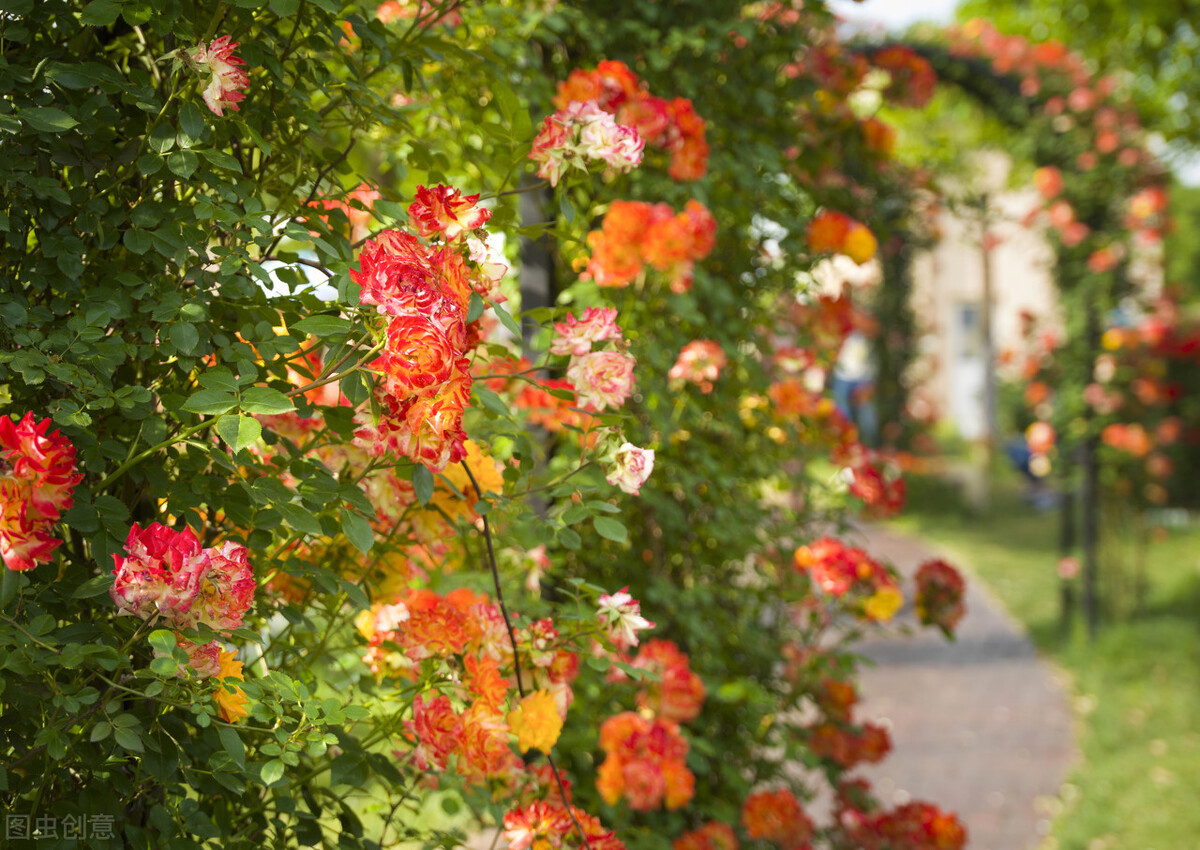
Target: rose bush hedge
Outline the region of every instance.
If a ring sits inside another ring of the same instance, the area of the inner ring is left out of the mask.
[[[476,829],[498,827],[510,847],[734,846],[738,837],[772,846],[959,847],[965,838],[957,820],[927,803],[884,809],[848,771],[887,753],[887,733],[855,715],[853,636],[892,618],[904,595],[887,565],[831,536],[853,504],[893,511],[904,493],[886,460],[864,448],[824,394],[821,379],[845,331],[846,299],[815,298],[796,283],[813,265],[807,221],[820,205],[855,212],[854,238],[817,247],[870,259],[869,200],[906,182],[857,153],[881,132],[844,104],[855,85],[827,88],[842,60],[829,51],[829,15],[819,6],[692,4],[677,18],[657,6],[423,3],[50,1],[7,4],[0,129],[4,133],[0,382],[4,382],[0,613],[3,760],[0,785],[18,840],[94,846],[455,846]],[[554,246],[554,307],[525,305],[515,276],[533,240]],[[810,766],[837,790],[836,819],[816,825],[792,764]],[[922,618],[951,627],[961,586],[949,580],[919,589]],[[801,130],[829,144],[850,140],[844,164],[818,150],[783,155]]]

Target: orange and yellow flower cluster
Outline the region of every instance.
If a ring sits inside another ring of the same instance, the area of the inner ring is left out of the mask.
[[[813,833],[813,823],[801,806],[799,801],[792,792],[785,788],[773,791],[759,791],[748,796],[742,805],[741,816],[742,824],[750,838],[766,840],[785,850],[806,847]]]
[[[860,265],[867,262],[874,257],[878,246],[875,236],[867,226],[845,214],[831,210],[822,210],[810,222],[807,236],[808,248],[815,253],[837,252],[845,255]]]
[[[903,604],[903,596],[893,575],[863,550],[847,546],[835,538],[825,537],[810,544],[796,548],[793,558],[795,569],[808,576],[813,586],[824,594],[840,600],[851,609],[870,620],[887,622]]]
[[[638,201],[614,201],[609,208],[599,229],[588,234],[587,243],[592,252],[585,274],[602,287],[625,287],[637,279],[647,265],[667,274],[672,292],[681,293],[691,289],[695,262],[707,257],[715,245],[716,221],[704,205],[694,199],[688,201],[683,211],[676,213],[667,204],[650,204]]]
[[[634,811],[651,811],[663,805],[672,810],[686,805],[693,797],[695,778],[684,762],[690,746],[682,736],[676,723],[661,717],[649,720],[634,712],[623,712],[606,720],[600,727],[600,745],[607,755],[597,774],[596,787],[608,805],[615,805],[623,796]]]
[[[508,843],[508,850],[572,850],[583,847],[584,843],[575,827],[575,821],[581,827],[586,840],[586,846],[594,850],[624,850],[625,846],[611,830],[606,830],[597,818],[572,805],[569,810],[563,805],[548,801],[537,801],[528,805],[515,808],[505,815],[503,821],[503,834]]]

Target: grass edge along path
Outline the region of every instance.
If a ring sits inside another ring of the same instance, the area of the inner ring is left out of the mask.
[[[1037,514],[1021,502],[1014,486],[999,486],[986,513],[972,512],[960,497],[939,481],[917,479],[905,514],[890,525],[899,531],[921,536],[953,555],[970,576],[985,583],[1028,632],[1041,652],[1065,674],[1073,699],[1080,756],[1054,805],[1052,837],[1042,846],[1056,850],[1183,850],[1200,846],[1200,690],[1200,529],[1194,526],[1166,531],[1147,551],[1149,591],[1142,613],[1104,622],[1096,644],[1089,644],[1078,622],[1064,630],[1059,623],[1058,513]]]

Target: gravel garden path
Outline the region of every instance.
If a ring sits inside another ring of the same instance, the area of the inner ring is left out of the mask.
[[[949,642],[933,629],[921,629],[913,634],[868,640],[859,649],[876,664],[862,669],[860,716],[889,726],[895,748],[884,762],[865,772],[883,801],[898,804],[922,798],[957,812],[968,828],[970,850],[1030,850],[1049,831],[1051,805],[1075,756],[1069,698],[1051,666],[1039,657],[1027,635],[986,588],[968,576],[967,615],[959,625],[957,642]],[[918,564],[939,554],[929,544],[871,525],[859,531],[857,542],[873,555],[888,559],[910,578]],[[900,620],[915,623],[915,613],[906,605]]]

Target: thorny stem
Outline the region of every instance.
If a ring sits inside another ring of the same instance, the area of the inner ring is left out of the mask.
[[[542,180],[535,183],[513,189],[500,191],[493,193],[485,194],[481,194],[480,201],[492,198],[510,196],[530,193],[550,187],[550,183],[546,180]]]
[[[522,680],[518,649],[512,624],[504,599],[496,561],[488,516],[484,513],[482,520],[490,570],[492,575],[498,603],[503,616],[513,652],[514,666],[518,692],[523,699],[526,695]],[[566,790],[557,767],[551,755],[546,753],[547,759],[554,773],[555,779],[567,811],[583,843],[584,848],[590,849],[590,843],[569,802]],[[482,492],[466,460],[460,462],[479,498],[482,499]]]
[[[498,603],[503,616],[513,652],[514,667],[517,687],[520,696],[524,698],[526,694],[522,680],[518,649],[513,626],[505,603],[496,561],[488,517],[484,513],[482,520],[490,570],[492,575]],[[466,460],[459,461],[476,492],[477,496],[482,500],[482,491]]]

